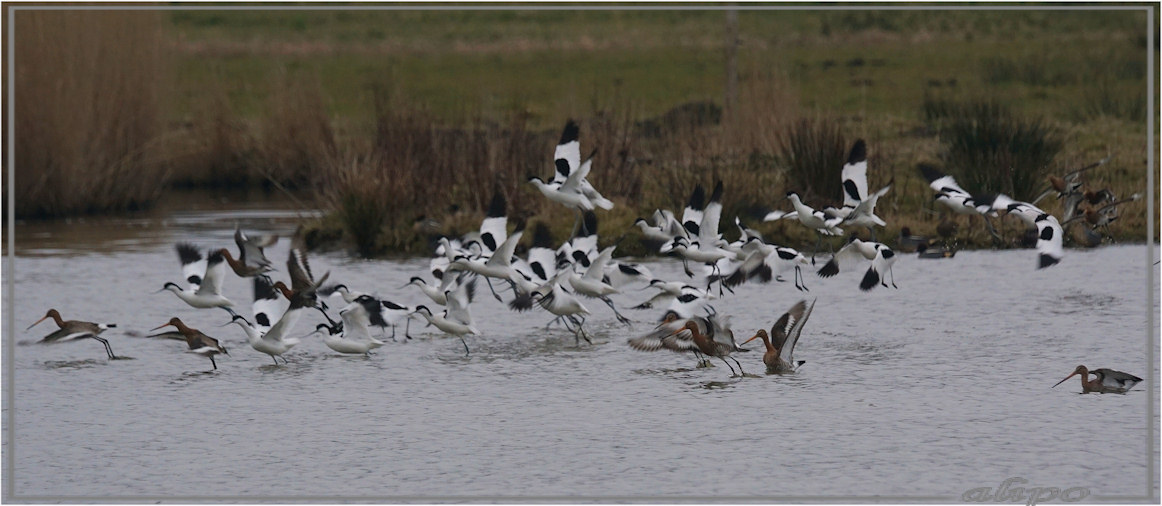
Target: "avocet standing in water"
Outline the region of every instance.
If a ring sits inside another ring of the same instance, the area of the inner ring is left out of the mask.
[[[367,295],[362,295],[339,311],[340,316],[343,322],[342,329],[338,332],[329,332],[323,338],[324,344],[338,353],[371,355],[371,350],[384,346],[383,342],[371,337],[369,330],[370,320],[366,307],[370,306],[374,307],[379,306],[379,301]],[[329,330],[338,330],[323,324],[319,324],[315,331],[325,328]]]
[[[445,295],[447,300],[446,309],[440,313],[434,313],[424,305],[418,305],[413,312],[420,315],[443,332],[456,336],[462,341],[467,355],[471,353],[464,337],[466,335],[479,335],[480,333],[474,325],[470,311],[466,285],[462,284],[454,290],[449,290]]]

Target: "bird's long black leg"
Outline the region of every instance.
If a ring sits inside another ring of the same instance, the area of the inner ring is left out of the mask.
[[[103,343],[104,347],[105,347],[109,358],[111,359],[115,359],[117,358],[111,350],[111,346],[107,340],[94,335],[92,338],[99,341]]]
[[[693,272],[689,269],[688,261],[685,256],[682,256],[682,260],[684,271],[687,276],[692,278],[694,276]]]
[[[990,221],[987,216],[981,215],[984,222],[989,233],[995,240],[999,242],[1003,242],[1003,238],[999,235]],[[971,216],[970,219],[971,222]]]
[[[469,347],[468,346],[463,336],[461,335],[462,336],[458,336],[462,342],[464,346],[466,352],[466,356],[470,355]]]
[[[215,370],[217,369],[215,360],[214,360],[213,356],[211,356],[209,357],[212,363],[213,369]]]
[[[733,366],[730,365],[723,357],[719,357],[728,367],[731,371],[732,372],[732,376],[736,375],[738,373],[735,373]]]
[[[738,366],[740,376],[744,376],[745,374],[742,368],[740,363],[734,357],[730,357]]]
[[[579,229],[582,219],[583,212],[579,207],[575,209],[576,211],[576,215],[574,224],[571,231],[570,238],[575,237]]]
[[[275,355],[271,355],[272,359],[273,360],[275,365],[278,365],[277,359]]]
[[[315,308],[320,311],[331,326],[333,327],[338,323],[331,319],[329,315],[324,308],[325,306],[316,305]]]
[[[492,285],[489,277],[485,276],[486,282],[497,301],[502,302],[503,302],[502,298],[499,296]]]
[[[409,334],[410,327],[410,323],[411,319],[410,317],[406,319],[405,328],[405,338],[409,340],[413,338]]]
[[[578,320],[574,315],[569,315],[568,319],[573,321],[576,329],[575,331],[575,342],[579,347],[579,339],[576,338],[584,339],[587,343],[592,344],[592,341],[588,338],[586,333],[583,327],[584,319]]]
[[[894,271],[890,266],[889,268],[889,274],[891,278],[891,283],[893,288],[898,288],[895,283],[894,280]]]
[[[615,314],[618,321],[628,326],[628,327],[632,327],[631,321],[618,312],[612,300],[607,296],[602,296],[601,298],[611,309]]]

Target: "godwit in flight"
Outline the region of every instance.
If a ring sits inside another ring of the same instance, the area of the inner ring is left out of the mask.
[[[69,341],[85,338],[90,338],[101,342],[105,346],[109,359],[116,359],[108,340],[97,336],[109,328],[115,328],[116,324],[102,324],[73,320],[64,321],[56,309],[50,309],[42,318],[28,327],[26,331],[47,319],[51,317],[60,329],[44,337],[40,342],[45,343],[53,343]]]
[[[276,243],[279,237],[278,235],[269,235],[257,236],[252,238],[243,233],[240,226],[236,226],[234,239],[239,249],[239,255],[237,259],[233,257],[228,249],[224,248],[220,250],[227,263],[238,276],[246,278],[261,275],[274,270],[272,263],[265,255],[263,249]]]
[[[185,338],[189,348],[189,352],[204,356],[210,359],[214,369],[216,370],[216,363],[213,357],[218,354],[228,354],[227,350],[221,346],[218,340],[208,336],[198,330],[188,327],[178,317],[173,317],[166,323],[150,330],[157,330],[167,326],[174,326]]]
[[[1059,385],[1075,375],[1080,375],[1083,389],[1082,393],[1126,393],[1143,379],[1127,373],[1104,368],[1089,371],[1084,365],[1078,365],[1074,372],[1053,386]],[[1091,380],[1087,377],[1090,372],[1096,377]]]

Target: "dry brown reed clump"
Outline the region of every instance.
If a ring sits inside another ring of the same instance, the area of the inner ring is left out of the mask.
[[[253,174],[251,168],[255,159],[256,141],[249,126],[231,105],[225,89],[219,85],[208,90],[196,103],[188,122],[176,126],[176,131],[168,140],[168,151],[174,154],[171,163],[171,185],[178,187],[213,187],[251,184],[256,178],[261,179],[260,174]]]
[[[339,155],[339,149],[333,124],[328,111],[326,101],[317,78],[301,75],[284,75],[273,84],[266,112],[261,116],[255,158],[251,167],[260,178],[272,183],[289,186],[300,186],[314,184],[318,178],[316,168],[326,164]]]
[[[438,233],[457,236],[477,226],[494,192],[504,193],[510,217],[538,219],[549,224],[557,236],[568,236],[574,215],[544,197],[526,181],[529,176],[549,177],[552,173],[551,156],[561,130],[530,131],[526,113],[514,111],[495,121],[476,116],[459,125],[443,125],[421,109],[392,100],[388,94],[376,93],[374,142],[369,149],[354,148],[328,163],[323,182],[327,205],[361,255],[370,256],[389,251],[424,252],[430,238],[413,225],[421,218],[439,221]],[[708,187],[722,179],[727,190],[724,216],[742,215],[752,223],[781,197],[787,180],[796,180],[793,167],[783,164],[777,151],[796,106],[783,82],[764,76],[742,81],[741,98],[752,105],[727,119],[720,108],[712,102],[686,103],[650,121],[633,121],[633,105],[615,101],[600,105],[590,117],[576,118],[581,128],[582,157],[594,156],[590,181],[618,206],[613,212],[600,211],[601,228],[611,239],[630,228],[633,219],[661,206],[679,210],[697,183]],[[840,165],[827,167],[837,176]]]
[[[160,145],[162,91],[165,87],[163,24],[161,12],[23,11],[16,13],[11,28],[15,36],[15,74],[10,84],[14,87],[15,103],[11,105],[15,118],[15,167],[16,215],[25,219],[75,214],[135,209],[149,205],[159,197],[166,180]]]

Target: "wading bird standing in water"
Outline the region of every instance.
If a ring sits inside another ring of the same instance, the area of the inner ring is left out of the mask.
[[[216,369],[216,363],[213,357],[218,354],[228,354],[227,350],[219,344],[218,340],[208,336],[201,332],[185,325],[180,319],[173,317],[166,323],[150,330],[157,330],[167,326],[174,326],[185,338],[189,348],[189,352],[204,356],[210,359],[215,371]]]
[[[803,328],[813,309],[815,301],[809,304],[804,300],[796,304],[788,311],[781,316],[771,329],[769,338],[766,331],[761,329],[751,338],[741,344],[745,344],[757,338],[762,340],[766,349],[763,359],[766,366],[768,374],[776,374],[793,372],[806,361],[800,361],[796,362],[793,358],[793,351]]]
[[[1090,371],[1083,365],[1078,365],[1074,372],[1053,386],[1059,385],[1075,375],[1080,375],[1083,389],[1081,393],[1126,393],[1143,379],[1127,373],[1105,368]],[[1091,381],[1088,376],[1091,372],[1095,376]]]
[[[118,358],[114,355],[108,340],[97,336],[109,328],[114,328],[117,324],[102,324],[73,320],[63,321],[57,309],[50,309],[41,319],[28,327],[26,331],[47,319],[51,317],[60,329],[44,337],[40,342],[45,343],[52,343],[70,341],[86,338],[90,338],[101,342],[105,347],[109,358],[114,359]]]

